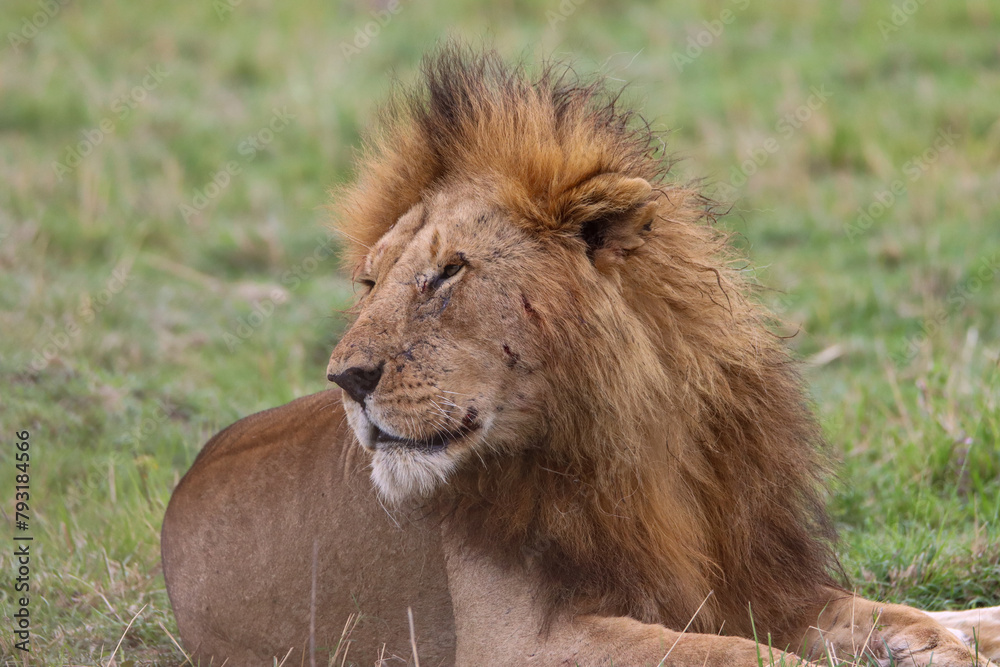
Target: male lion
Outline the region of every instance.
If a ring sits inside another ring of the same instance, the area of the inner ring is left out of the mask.
[[[918,610],[860,599],[839,585],[830,527],[819,491],[821,437],[795,369],[736,270],[705,199],[691,189],[668,183],[651,134],[597,84],[580,84],[550,69],[534,80],[496,58],[448,48],[426,61],[424,86],[394,101],[360,161],[358,180],[338,195],[338,223],[360,292],[356,321],[330,356],[329,379],[341,386],[244,419],[212,438],[175,491],[163,523],[163,569],[184,645],[205,665],[301,664],[313,649],[325,665],[352,613],[361,617],[350,637],[350,658],[362,664],[418,658],[423,665],[655,665],[747,667],[828,656],[953,667],[988,664],[950,631]],[[971,636],[971,616],[951,619]]]

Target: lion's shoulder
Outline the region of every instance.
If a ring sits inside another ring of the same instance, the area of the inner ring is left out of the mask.
[[[273,450],[287,448],[294,443],[300,443],[307,446],[313,444],[344,443],[351,438],[345,423],[340,389],[330,389],[296,399],[284,405],[269,409],[244,417],[218,433],[205,444],[192,466],[192,470],[211,466],[226,459],[241,459],[266,457],[273,454]]]

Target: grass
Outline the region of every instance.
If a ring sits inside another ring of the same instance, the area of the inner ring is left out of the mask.
[[[337,314],[352,290],[336,272],[323,229],[327,187],[349,178],[352,147],[394,78],[411,81],[420,55],[444,33],[491,40],[508,56],[572,58],[580,71],[601,71],[631,84],[627,92],[682,157],[675,178],[707,177],[707,188],[735,203],[725,222],[746,249],[805,369],[838,467],[831,494],[845,569],[862,594],[933,608],[1000,603],[1000,120],[999,7],[985,0],[918,4],[910,15],[885,3],[717,0],[621,5],[607,0],[401,5],[366,43],[357,31],[374,25],[377,3],[307,1],[276,6],[256,0],[148,4],[111,1],[47,6],[42,0],[10,0],[0,11],[0,271],[0,366],[4,540],[15,534],[12,497],[15,431],[30,430],[33,652],[16,652],[6,629],[0,639],[5,665],[104,665],[117,645],[116,664],[181,663],[159,563],[158,529],[171,490],[208,436],[242,416],[324,388],[326,359],[345,323]],[[0,551],[0,613],[7,628],[15,611],[11,540]],[[43,23],[32,35],[24,21]]]

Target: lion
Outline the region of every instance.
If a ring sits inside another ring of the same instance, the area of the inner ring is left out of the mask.
[[[345,258],[359,291],[353,323],[329,357],[328,380],[340,386],[243,419],[210,439],[172,495],[163,524],[161,561],[183,645],[200,664],[259,665],[347,656],[359,664],[488,665],[653,665],[743,667],[832,659],[952,667],[988,664],[988,658],[960,639],[987,625],[964,615],[948,619],[954,633],[917,609],[861,599],[843,584],[822,494],[823,441],[801,380],[714,220],[716,207],[693,187],[672,183],[655,134],[598,81],[584,83],[556,65],[533,77],[495,55],[450,46],[425,60],[423,84],[391,100],[358,163],[357,179],[335,195],[336,227],[346,240]]]

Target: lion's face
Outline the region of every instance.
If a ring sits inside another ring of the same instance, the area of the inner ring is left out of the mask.
[[[518,449],[542,431],[545,387],[540,369],[543,356],[530,333],[537,317],[529,298],[531,274],[524,268],[546,262],[537,242],[508,222],[503,212],[479,202],[469,193],[438,194],[411,209],[373,246],[353,276],[361,291],[357,320],[333,351],[328,368],[329,378],[340,385],[349,422],[361,445],[374,453],[372,478],[382,495],[394,502],[430,494],[457,468],[483,448]]]

